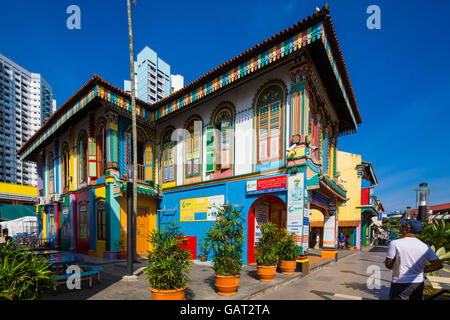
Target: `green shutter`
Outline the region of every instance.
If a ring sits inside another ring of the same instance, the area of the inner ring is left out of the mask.
[[[215,149],[214,134],[214,126],[212,125],[206,127],[206,172],[214,172],[215,170],[215,165],[214,161],[215,157],[215,152],[214,147]]]
[[[88,137],[88,173],[89,177],[93,178],[97,177],[97,169],[96,148],[96,141],[94,137]]]

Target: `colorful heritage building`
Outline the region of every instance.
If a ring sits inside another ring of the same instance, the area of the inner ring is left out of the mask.
[[[350,238],[350,248],[359,250],[361,245],[368,245],[373,237],[375,230],[375,224],[381,225],[382,219],[383,207],[381,203],[374,194],[374,187],[379,183],[372,164],[368,162],[362,161],[361,155],[338,151],[337,158],[339,179],[347,191],[347,200],[343,206],[339,208],[339,231]],[[367,181],[369,187],[363,187],[363,180]]]
[[[347,191],[337,178],[337,149],[339,136],[356,132],[358,124],[362,122],[342,55],[328,10],[325,8],[228,61],[176,92],[151,105],[137,99],[139,184],[138,188],[137,251],[144,254],[148,247],[144,235],[149,231],[171,221],[180,222],[193,258],[199,257],[199,243],[215,220],[217,205],[230,204],[241,208],[246,232],[244,263],[254,263],[254,246],[258,241],[261,223],[271,221],[296,233],[302,256],[309,252],[309,218],[323,215],[323,247],[333,252],[336,248],[340,210],[347,197]],[[131,160],[130,117],[130,95],[95,76],[72,96],[19,151],[21,158],[38,164],[38,191],[41,201],[38,211],[49,221],[48,228],[65,248],[106,257],[115,256],[126,247],[126,167]]]

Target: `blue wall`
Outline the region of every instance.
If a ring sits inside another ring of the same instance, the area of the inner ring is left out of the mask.
[[[193,187],[175,191],[164,192],[162,201],[159,208],[176,209],[173,219],[174,222],[180,222],[180,200],[191,198],[205,197],[224,194],[225,196],[225,203],[236,205],[242,208],[241,215],[244,220],[244,229],[245,237],[243,257],[244,264],[247,264],[247,242],[248,220],[248,216],[250,208],[256,199],[268,194],[256,194],[246,196],[246,184],[247,180],[252,180],[265,178],[269,176],[261,176],[256,178],[219,183],[206,185],[198,187]],[[199,222],[181,222],[180,225],[183,233],[187,236],[197,236],[197,258],[199,259],[200,250],[199,245],[200,240],[206,236],[206,232],[215,222],[203,221]],[[275,193],[269,193],[277,196],[286,202],[287,192],[277,192]],[[169,222],[171,217],[165,217],[162,222]],[[168,210],[167,214],[174,213]],[[161,227],[165,226],[162,223]],[[212,258],[209,255],[208,259]]]

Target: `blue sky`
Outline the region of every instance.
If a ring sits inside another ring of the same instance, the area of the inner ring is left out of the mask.
[[[450,5],[449,1],[355,1],[329,1],[331,14],[363,121],[357,133],[340,139],[339,150],[361,154],[364,160],[373,163],[379,182],[376,191],[387,212],[415,205],[415,194],[411,190],[424,181],[437,188],[431,192],[431,204],[450,202],[450,134],[448,122],[450,115],[450,77],[450,43],[445,35],[450,28],[448,16]],[[52,86],[59,106],[96,73],[122,89],[124,79],[129,79],[128,35],[127,26],[126,1],[49,0],[37,1],[3,1],[0,13],[0,52],[32,72],[41,73]],[[133,8],[133,23],[135,54],[147,45],[158,52],[159,56],[171,65],[172,73],[182,74],[187,84],[226,61],[313,13],[316,6],[322,7],[326,1],[195,1],[151,1],[137,0],[137,6]],[[67,7],[74,4],[81,8],[81,30],[70,30],[66,28]],[[367,7],[374,4],[381,8],[381,30],[370,30],[366,28]]]

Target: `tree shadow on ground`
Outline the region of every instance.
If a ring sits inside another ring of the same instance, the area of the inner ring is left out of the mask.
[[[89,279],[81,280],[81,289],[68,289],[67,285],[63,283],[58,285],[56,293],[52,291],[48,292],[41,296],[40,300],[86,300],[99,293],[117,282],[122,281],[122,276],[102,271],[100,278],[100,282],[98,282],[96,276],[93,277],[92,284],[92,288],[89,288]]]
[[[373,296],[378,300],[381,300],[388,299],[388,293],[387,295],[385,294],[389,292],[390,287],[383,285],[382,285],[378,288],[369,288],[367,283],[353,282],[344,282],[343,285],[347,288],[349,288],[356,291],[363,292],[367,293]]]
[[[373,247],[373,248],[368,251],[368,252],[372,253],[379,252],[385,252],[387,251],[387,247]]]

